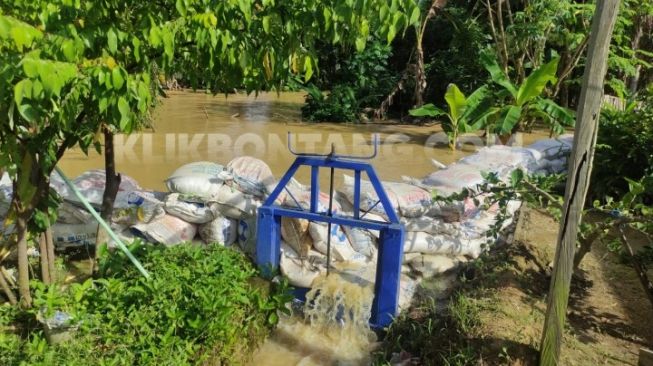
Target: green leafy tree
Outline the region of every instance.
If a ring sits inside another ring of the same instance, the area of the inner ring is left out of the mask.
[[[445,100],[448,106],[448,112],[441,109],[430,103],[419,108],[410,110],[410,115],[418,117],[435,117],[446,116],[448,120],[442,123],[442,127],[448,136],[450,148],[455,150],[459,134],[476,131],[484,125],[486,118],[494,111],[490,108],[492,101],[491,94],[488,88],[484,86],[476,90],[468,98],[463,94],[455,84],[450,84],[445,95]]]
[[[15,238],[18,248],[20,295],[24,306],[31,306],[27,257],[28,223],[37,219],[49,194],[49,177],[56,164],[68,148],[78,145],[85,150],[94,145],[99,149],[99,135],[103,133],[109,148],[114,133],[129,133],[144,127],[157,94],[159,76],[182,72],[197,85],[200,80],[214,92],[241,86],[251,91],[281,86],[291,75],[300,74],[308,81],[317,70],[313,46],[316,40],[352,44],[362,50],[371,31],[390,41],[399,30],[406,26],[415,6],[412,1],[393,1],[390,8],[392,16],[379,14],[378,9],[387,6],[386,1],[244,0],[181,0],[152,3],[141,1],[120,1],[82,2],[77,0],[28,1],[15,0],[0,3],[0,144],[0,161],[11,177],[15,192],[9,216],[16,223]],[[111,181],[113,172],[106,177]]]
[[[496,95],[498,100],[503,102],[502,106],[493,108],[495,117],[487,120],[493,120],[488,129],[500,136],[510,135],[519,125],[529,119],[538,118],[549,124],[552,133],[562,134],[565,126],[573,126],[575,120],[573,112],[542,96],[546,86],[557,81],[556,74],[559,58],[554,58],[531,72],[520,85],[513,84],[509,79],[506,73],[502,71],[496,60],[492,51],[488,51],[481,54],[481,61],[491,76],[492,81],[502,88]]]

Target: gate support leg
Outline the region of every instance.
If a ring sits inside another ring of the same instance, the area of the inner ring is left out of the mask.
[[[280,224],[281,218],[274,215],[274,209],[270,207],[260,207],[258,211],[257,236],[256,257],[256,261],[263,278],[270,278],[277,274],[279,268],[280,254],[280,243],[281,239],[280,232]]]
[[[404,234],[400,224],[392,224],[388,228],[381,230],[379,241],[378,256],[376,273],[375,294],[372,309],[371,325],[375,327],[384,327],[391,323],[394,318],[397,314],[400,284],[401,269],[403,258],[403,248]]]

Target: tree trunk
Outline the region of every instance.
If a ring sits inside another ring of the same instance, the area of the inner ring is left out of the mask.
[[[40,261],[41,273],[42,281],[47,285],[51,284],[51,280],[49,268],[49,252],[47,246],[47,241],[44,232],[39,237],[39,243]]]
[[[19,293],[21,300],[21,306],[24,308],[30,308],[32,304],[32,300],[29,285],[29,265],[27,253],[27,249],[28,245],[27,240],[28,233],[27,226],[27,214],[18,212],[16,220],[17,250],[18,260],[18,281]],[[18,197],[17,193],[14,197]]]
[[[631,45],[634,52],[638,52],[636,51],[639,50],[641,39],[643,35],[645,26],[647,22],[647,15],[639,15],[636,21],[636,25]],[[641,69],[641,65],[635,65],[635,73],[628,81],[628,88],[630,93],[633,94],[637,92],[640,75]]]
[[[104,127],[104,147],[105,169],[106,179],[100,215],[105,221],[109,222],[112,215],[115,199],[120,185],[121,179],[120,175],[116,173],[113,133]],[[109,240],[108,234],[99,224],[96,237],[95,257],[91,267],[91,275],[95,274],[97,261],[100,251],[100,246],[106,244]]]
[[[573,262],[578,230],[587,193],[593,158],[606,71],[608,52],[612,33],[617,16],[619,0],[598,0],[592,23],[591,35],[577,114],[577,126],[575,130],[574,143],[570,160],[565,196],[565,203],[562,216],[550,287],[547,299],[547,307],[540,349],[540,365],[558,365],[569,295],[571,278],[573,271]]]
[[[57,278],[56,274],[55,263],[55,253],[51,227],[48,227],[45,232],[46,248],[48,255],[48,260],[47,264],[51,282],[53,283],[56,282],[56,278]]]
[[[5,294],[8,300],[11,305],[15,305],[17,304],[17,300],[7,281],[6,281],[4,273],[0,270],[0,286]]]
[[[427,84],[426,80],[425,71],[424,58],[422,46],[422,34],[420,34],[417,41],[416,48],[416,59],[414,100],[414,107],[416,108],[420,107],[424,104],[423,97],[425,89]]]

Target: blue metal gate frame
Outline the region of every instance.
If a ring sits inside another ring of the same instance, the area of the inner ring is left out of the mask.
[[[375,286],[375,294],[372,306],[371,326],[379,328],[389,325],[397,314],[404,238],[405,232],[372,165],[364,162],[345,159],[335,156],[299,155],[258,211],[256,261],[265,276],[271,276],[278,270],[281,252],[280,247],[281,237],[280,233],[281,217],[287,217],[380,231]],[[318,213],[319,191],[319,168],[333,168],[341,170],[349,170],[354,172],[354,190],[353,217]],[[274,203],[301,166],[311,166],[311,198],[309,210],[281,207]],[[361,172],[366,173],[390,222],[363,219],[360,213]]]

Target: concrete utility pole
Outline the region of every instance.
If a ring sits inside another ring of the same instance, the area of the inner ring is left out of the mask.
[[[586,197],[591,172],[599,118],[603,94],[609,47],[618,11],[620,0],[598,0],[592,23],[591,34],[578,109],[573,148],[569,160],[564,209],[561,220],[553,272],[548,297],[547,309],[540,350],[540,366],[552,366],[558,364],[569,296],[577,234]]]

